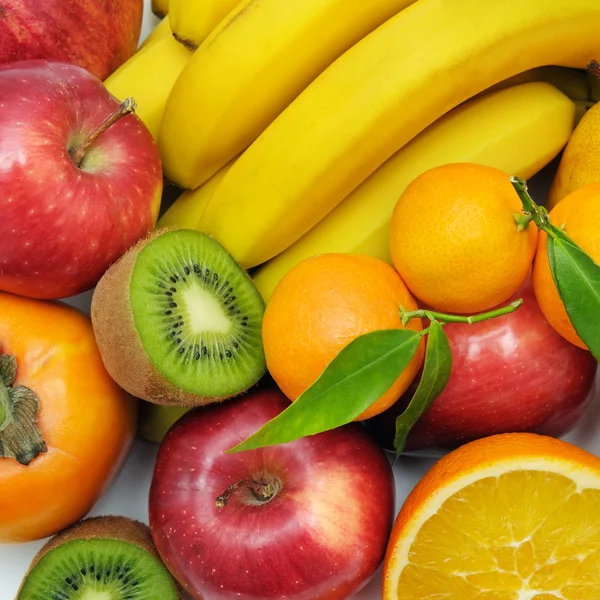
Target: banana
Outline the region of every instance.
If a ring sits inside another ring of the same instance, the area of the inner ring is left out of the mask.
[[[537,81],[544,81],[553,85],[574,101],[581,102],[586,102],[590,100],[591,94],[591,87],[588,75],[584,70],[550,65],[531,69],[513,76],[492,86],[483,92],[483,94],[496,90],[520,84]]]
[[[165,37],[173,35],[172,34],[169,17],[165,16],[152,30],[144,40],[141,44],[139,50]]]
[[[239,0],[171,0],[169,10],[174,36],[182,43],[192,49],[198,48],[211,32],[238,4]]]
[[[390,17],[411,4],[414,0],[292,0],[246,0],[224,19],[199,48],[179,78],[168,101],[159,139],[166,177],[183,187],[194,189],[235,156],[242,152],[317,75],[348,48]]]
[[[151,442],[160,443],[172,425],[185,414],[191,410],[191,407],[166,406],[153,404],[146,402],[142,402],[140,409],[138,430],[141,437]]]
[[[193,229],[197,228],[202,213],[208,201],[228,171],[235,162],[231,161],[201,186],[193,190],[186,190],[180,195],[159,220],[157,227],[174,226]]]
[[[239,158],[210,199],[202,217],[204,229],[224,245],[245,268],[258,265],[278,254],[309,230],[395,152],[446,112],[484,89],[525,70],[549,64],[583,69],[592,56],[600,56],[600,2],[596,0],[457,0],[448,3],[438,0],[418,0],[351,48],[307,87]]]
[[[179,43],[171,36],[167,36],[139,50],[104,82],[108,91],[120,100],[133,96],[137,104],[136,112],[156,140],[158,135],[161,120],[168,96],[176,79],[191,56],[192,52]]]
[[[492,166],[527,179],[538,171],[557,155],[569,139],[574,127],[575,105],[568,97],[547,82],[534,82],[490,92],[462,104],[431,125],[386,162],[348,196],[322,220],[295,243],[256,271],[253,278],[265,301],[269,299],[277,283],[291,268],[304,259],[317,254],[332,252],[369,254],[391,264],[389,249],[389,223],[397,199],[412,180],[428,169],[451,162],[472,162]]]
[[[170,4],[169,0],[151,0],[151,9],[153,14],[160,18],[164,18],[169,12],[169,4]]]

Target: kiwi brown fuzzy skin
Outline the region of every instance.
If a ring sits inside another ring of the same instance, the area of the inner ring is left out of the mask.
[[[147,355],[136,329],[130,304],[129,291],[131,277],[138,254],[152,240],[166,232],[178,229],[176,226],[157,229],[131,247],[125,254],[108,269],[95,288],[91,305],[91,319],[97,343],[106,369],[119,386],[132,395],[152,403],[169,406],[179,406],[196,407],[224,400],[232,396],[218,397],[205,397],[187,392],[173,385],[158,372]]]
[[[131,543],[152,555],[158,560],[163,562],[154,545],[149,528],[145,524],[128,518],[116,516],[104,516],[85,519],[64,530],[50,539],[35,556],[25,576],[17,594],[18,599],[26,580],[32,570],[44,556],[54,549],[66,543],[77,540],[106,539],[120,540]],[[181,592],[177,584],[178,597],[182,600]]]

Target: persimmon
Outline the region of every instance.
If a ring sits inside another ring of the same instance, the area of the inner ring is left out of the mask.
[[[105,370],[95,340],[89,316],[63,303],[34,300],[0,292],[0,542],[25,542],[49,536],[76,522],[88,512],[110,484],[122,466],[132,444],[136,429],[137,401],[120,389]]]

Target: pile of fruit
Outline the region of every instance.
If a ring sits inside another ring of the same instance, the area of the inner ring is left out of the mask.
[[[46,540],[24,575],[15,600],[340,600],[352,597],[378,577],[384,600],[595,600],[600,597],[600,458],[560,438],[592,414],[600,345],[600,117],[600,3],[596,0],[453,0],[153,0],[152,10],[161,19],[139,48],[143,0],[54,1],[38,11],[33,0],[4,0],[0,11],[0,544]],[[88,516],[121,470],[137,436],[158,446],[144,523],[120,515]],[[434,455],[438,459],[399,507],[394,494],[410,455]],[[553,180],[548,193],[531,192],[527,182],[546,167]],[[90,292],[89,315],[71,306],[75,294]]]

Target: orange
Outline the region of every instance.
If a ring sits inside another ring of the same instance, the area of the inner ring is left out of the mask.
[[[532,224],[524,231],[519,232],[513,214],[522,211],[522,204],[506,173],[492,167],[463,163],[454,163],[431,169],[418,177],[407,187],[397,202],[392,216],[390,238],[392,260],[397,270],[413,294],[434,309],[465,314],[487,310],[503,302],[515,293],[529,272],[536,248],[537,230]]]
[[[337,254],[323,254],[302,261],[289,271],[278,283],[265,311],[262,331],[267,367],[272,377],[289,399],[294,400],[317,379],[325,368],[345,346],[359,335],[377,330],[402,328],[399,312],[399,305],[415,311],[416,305],[404,283],[391,266],[375,258],[363,255]],[[358,420],[366,419],[384,411],[398,399],[411,383],[424,359],[422,343],[408,366],[389,390],[378,400],[359,416]],[[413,319],[407,326],[417,332],[422,326],[420,319]]]
[[[497,435],[469,443],[441,459],[418,483],[399,512],[392,531],[384,563],[383,600],[422,600],[428,598],[452,600],[597,600],[600,596],[600,459],[568,443],[548,437],[527,433]]]
[[[558,203],[551,211],[549,215],[552,223],[557,226],[564,226],[564,230],[595,262],[600,262],[600,183],[593,183],[574,191]],[[570,321],[558,292],[551,274],[547,251],[547,235],[541,231],[538,242],[538,249],[534,263],[533,276],[533,283],[535,295],[543,313],[554,329],[570,342],[582,348],[587,348],[575,331]],[[595,314],[589,318],[598,318]]]

